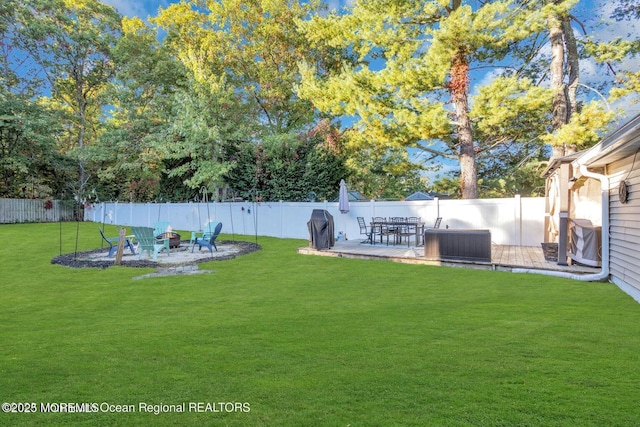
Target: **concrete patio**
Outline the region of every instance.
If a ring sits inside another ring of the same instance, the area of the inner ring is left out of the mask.
[[[424,247],[378,244],[374,245],[361,243],[361,240],[349,240],[347,241],[337,241],[331,249],[317,250],[311,247],[302,247],[298,249],[298,253],[308,255],[340,257],[361,259],[384,260],[405,263],[445,266],[508,271],[518,268],[558,271],[579,274],[591,274],[599,272],[600,268],[593,268],[588,266],[576,265],[561,266],[554,262],[545,260],[542,247],[492,245],[491,262],[477,262],[446,260],[441,261],[424,258]]]

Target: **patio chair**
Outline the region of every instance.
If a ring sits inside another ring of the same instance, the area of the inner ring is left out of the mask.
[[[158,254],[162,249],[166,249],[168,256],[170,253],[170,238],[156,238],[154,229],[149,227],[132,227],[132,230],[139,245],[139,259],[141,258],[144,251],[155,260],[157,260]]]
[[[431,227],[426,227],[424,223],[420,223],[416,232],[416,238],[419,239],[416,243],[416,246],[420,245],[424,245],[425,235],[425,230],[428,229],[439,229],[441,224],[442,218],[443,217],[437,217],[433,226]],[[421,239],[421,244],[420,242]]]
[[[166,221],[159,221],[154,223],[154,236],[156,237],[165,234],[168,230],[170,226],[170,222]]]
[[[365,238],[361,243],[361,244],[368,243],[373,243],[372,240],[372,228],[367,226],[365,222],[364,217],[357,217],[358,222],[360,230],[360,235],[362,235],[366,236],[366,240]]]
[[[98,227],[101,235],[104,240],[109,244],[109,250],[108,257],[112,257],[117,250],[119,241],[119,237],[106,237],[102,229]],[[133,245],[131,241],[126,237],[124,245],[130,249],[131,253],[135,255],[135,250]]]
[[[392,233],[396,234],[396,239],[400,237],[399,234],[402,228],[402,224],[406,223],[406,218],[404,217],[390,217],[389,220],[389,231]]]
[[[396,232],[398,236],[399,241],[402,242],[402,238],[406,237],[408,248],[410,245],[411,237],[415,237],[416,241],[416,246],[418,246],[420,237],[419,238],[420,218],[418,217],[409,217],[398,227]]]
[[[372,234],[375,238],[375,234],[380,235],[380,242],[382,243],[383,237],[386,237],[386,241],[387,247],[389,244],[389,236],[393,236],[395,245],[397,242],[396,229],[390,221],[387,221],[387,219],[382,217],[374,217],[372,223]]]
[[[376,235],[380,235],[380,240],[381,244],[382,242],[381,228],[383,223],[386,223],[386,218],[380,217],[372,217],[371,226],[372,245],[373,243],[374,245],[377,239]]]
[[[192,252],[194,252],[195,246],[199,245],[199,252],[203,246],[208,248],[211,253],[213,252],[212,247],[218,252],[215,242],[220,232],[222,227],[222,223],[210,222],[205,229],[204,233],[202,237],[196,237],[194,244],[192,248]]]

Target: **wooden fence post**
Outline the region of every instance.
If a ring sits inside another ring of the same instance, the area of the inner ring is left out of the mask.
[[[124,249],[124,243],[126,238],[125,236],[126,230],[125,228],[121,228],[119,233],[119,237],[118,246],[117,250],[114,264],[116,265],[120,265],[122,264],[122,260]]]

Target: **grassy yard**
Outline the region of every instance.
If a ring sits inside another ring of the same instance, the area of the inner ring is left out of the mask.
[[[640,306],[612,284],[579,282],[542,276],[298,255],[295,249],[305,241],[258,238],[263,250],[231,260],[202,264],[214,274],[137,280],[131,278],[152,271],[120,267],[104,269],[75,269],[49,264],[58,252],[69,253],[76,249],[76,223],[56,224],[0,225],[0,402],[28,403],[14,408],[30,408],[33,401],[39,413],[0,413],[0,425],[73,425],[354,426],[640,426],[640,338]],[[96,224],[81,223],[77,241],[79,251],[101,247]],[[97,413],[41,413],[62,403],[96,403]],[[177,408],[184,403],[185,413],[152,413]],[[108,225],[108,234],[116,235],[116,228]],[[117,409],[135,409],[124,414]]]

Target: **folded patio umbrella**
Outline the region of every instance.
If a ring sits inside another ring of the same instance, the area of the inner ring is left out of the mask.
[[[344,213],[348,213],[350,209],[349,207],[349,203],[348,190],[345,182],[343,178],[340,182],[339,203],[339,211],[344,214]]]

